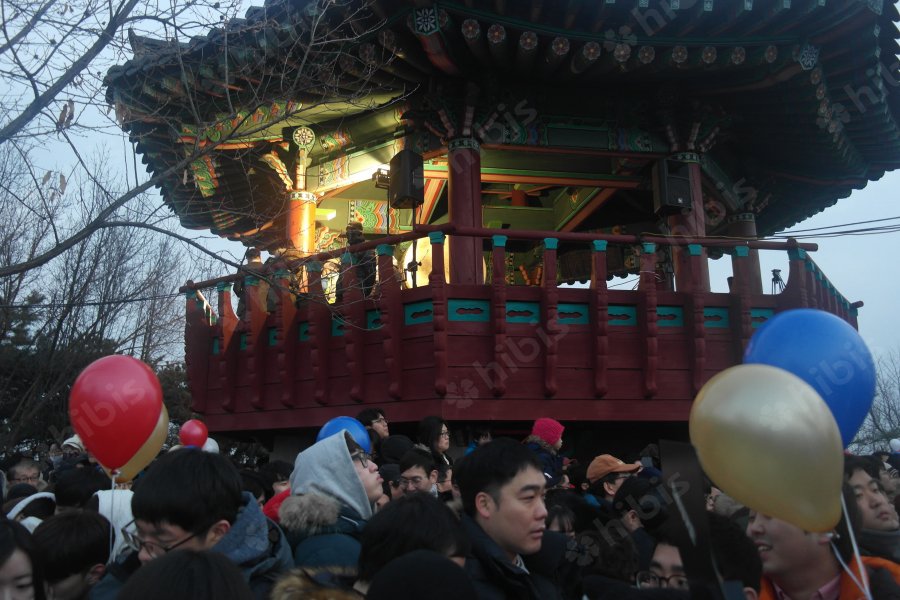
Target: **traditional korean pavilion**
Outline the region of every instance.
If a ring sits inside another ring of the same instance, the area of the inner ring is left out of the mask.
[[[798,223],[900,165],[896,7],[883,0],[669,0],[459,0],[455,2],[376,0],[318,10],[313,2],[274,0],[185,43],[173,43],[132,36],[133,59],[108,71],[107,96],[170,208],[187,228],[206,230],[281,257],[261,273],[237,273],[186,285],[186,362],[194,408],[213,430],[275,432],[314,426],[371,405],[383,408],[392,422],[411,422],[433,413],[452,421],[523,421],[545,416],[580,422],[685,422],[695,393],[711,375],[737,363],[753,330],[779,310],[807,306],[828,310],[855,324],[859,306],[840,293],[813,261],[815,245],[760,240]],[[790,260],[784,289],[771,290],[759,270],[758,252],[785,252]],[[732,261],[731,293],[710,293],[708,259]],[[366,242],[347,251],[342,233],[348,222],[361,222]],[[369,295],[356,267],[366,260],[377,262],[378,282]],[[418,198],[390,204],[387,187],[407,180]],[[242,278],[247,305],[239,317],[232,308],[232,284]],[[424,160],[421,170],[390,164],[401,151]],[[335,301],[336,274],[344,271],[346,292]],[[416,273],[403,272],[415,254],[422,264]],[[252,290],[269,285],[274,305]]]

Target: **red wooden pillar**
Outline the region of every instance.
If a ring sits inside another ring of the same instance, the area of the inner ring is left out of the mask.
[[[644,242],[642,246],[640,261],[640,277],[639,281],[640,313],[639,318],[642,325],[642,333],[644,340],[644,394],[648,399],[656,396],[658,389],[657,377],[658,371],[658,327],[657,320],[656,244]]]
[[[689,326],[692,338],[692,390],[695,395],[701,389],[705,382],[706,335],[705,318],[705,296],[696,283],[699,279],[701,268],[703,249],[699,244],[690,244],[685,248],[692,262],[691,272],[692,276],[692,282],[691,293],[687,300],[685,308],[686,322]]]
[[[305,191],[291,191],[290,200],[287,206],[286,225],[288,238],[295,249],[301,252],[302,257],[315,252],[315,221],[316,199],[315,194]]]
[[[383,335],[383,341],[384,359],[389,377],[388,395],[394,399],[401,399],[403,395],[402,358],[401,350],[403,318],[400,284],[395,274],[392,260],[394,251],[393,246],[382,244],[377,247],[379,276],[380,296],[377,300]]]
[[[688,238],[696,242],[706,235],[705,218],[705,213],[702,190],[702,172],[700,167],[698,155],[690,155],[689,174],[692,201],[691,210],[681,214],[672,215],[668,217],[668,223],[671,234],[680,238]],[[686,291],[690,289],[692,277],[691,272],[691,257],[684,246],[672,246],[673,265],[675,270],[676,287],[677,291]],[[701,291],[709,291],[709,278],[706,249],[702,249],[702,260],[695,262],[701,269],[696,279]],[[678,160],[685,160],[685,156],[678,156]]]
[[[732,263],[734,269],[736,259],[743,263],[748,285],[748,293],[755,296],[763,292],[758,249],[748,248],[748,255],[739,257],[733,254]],[[729,217],[725,234],[729,237],[744,238],[751,240],[757,240],[757,233],[754,213],[741,213]]]
[[[494,336],[493,357],[494,364],[504,364],[507,352],[506,305],[506,295],[505,264],[507,236],[495,235],[492,238],[492,278],[491,289],[492,305],[491,318]],[[499,397],[506,393],[505,375],[501,369],[497,369],[493,375],[492,390],[493,395]]]
[[[434,385],[435,393],[444,398],[447,392],[448,364],[447,302],[445,281],[444,256],[444,247],[445,235],[439,231],[429,233],[429,239],[432,245],[432,270],[429,276],[429,285],[432,291],[434,362],[435,366]]]
[[[448,175],[449,197],[449,220],[451,224],[460,227],[482,227],[481,198],[481,179],[480,146],[474,138],[457,138],[449,142],[449,171]],[[477,238],[465,238],[461,236],[450,236],[450,284],[484,284],[481,240]]]
[[[557,376],[558,372],[558,342],[561,331],[558,322],[558,297],[557,260],[558,238],[545,238],[543,260],[544,265],[541,292],[541,322],[546,334],[546,342],[544,362],[544,395],[550,397],[555,396],[558,390]]]

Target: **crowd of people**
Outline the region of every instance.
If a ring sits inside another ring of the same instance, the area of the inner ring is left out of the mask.
[[[105,599],[155,598],[237,600],[459,598],[487,599],[742,598],[749,600],[854,600],[858,598],[900,598],[899,455],[845,456],[844,491],[846,512],[833,532],[813,533],[743,506],[707,481],[705,510],[692,520],[662,476],[665,459],[653,443],[625,462],[608,453],[579,460],[563,453],[564,425],[551,418],[538,419],[523,439],[494,438],[488,428],[471,429],[469,447],[453,452],[450,427],[440,417],[426,417],[419,425],[417,439],[392,434],[384,410],[367,409],[358,415],[370,439],[355,439],[347,430],[322,439],[299,453],[294,462],[272,461],[254,470],[239,470],[224,454],[184,447],[163,453],[129,486],[114,486],[75,436],[42,458],[10,456],[3,465],[4,518],[0,527],[0,598]],[[711,564],[715,577],[704,574],[698,563]]]

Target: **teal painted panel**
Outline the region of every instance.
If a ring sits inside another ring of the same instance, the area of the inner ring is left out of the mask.
[[[589,305],[585,303],[559,303],[557,317],[558,323],[565,324],[589,324]]]
[[[774,315],[774,309],[766,308],[751,308],[750,310],[752,327],[755,329],[761,326]]]
[[[488,322],[490,319],[490,304],[488,300],[466,299],[448,299],[448,317],[450,321],[479,322]]]
[[[241,351],[246,350],[247,346],[247,333],[241,333],[239,337],[239,348]]]
[[[706,307],[704,310],[704,326],[707,328],[727,328],[730,326],[729,311],[727,308],[715,307]]]
[[[637,326],[637,310],[636,306],[624,305],[611,305],[608,306],[608,323],[612,326]]]
[[[268,346],[275,346],[277,343],[277,328],[271,326],[268,330]]]
[[[304,341],[309,341],[310,337],[309,332],[309,322],[301,322],[298,327],[299,335],[299,341],[303,342]]]
[[[335,316],[332,320],[331,337],[339,337],[344,336],[345,322],[342,318]]]
[[[379,310],[371,310],[366,312],[366,330],[373,330],[380,329],[382,325],[380,314]]]
[[[683,308],[674,306],[657,306],[657,325],[660,327],[684,327],[684,321]]]
[[[404,305],[404,325],[410,325],[431,322],[433,319],[433,303],[429,300],[418,302]]]
[[[217,355],[220,353],[220,349],[219,338],[217,337],[212,340],[212,353],[213,355]]]
[[[536,302],[508,301],[506,304],[506,320],[510,323],[540,323],[540,304]]]

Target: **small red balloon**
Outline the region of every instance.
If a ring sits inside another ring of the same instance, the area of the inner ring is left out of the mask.
[[[205,424],[200,420],[192,419],[185,422],[182,426],[179,433],[179,439],[182,445],[200,448],[206,443],[208,436],[208,430]]]
[[[163,407],[161,386],[155,374],[147,364],[128,356],[112,355],[96,360],[83,370],[76,379],[69,396],[69,418],[76,432],[81,438],[87,450],[105,467],[112,470],[126,465],[142,447],[156,427]]]

